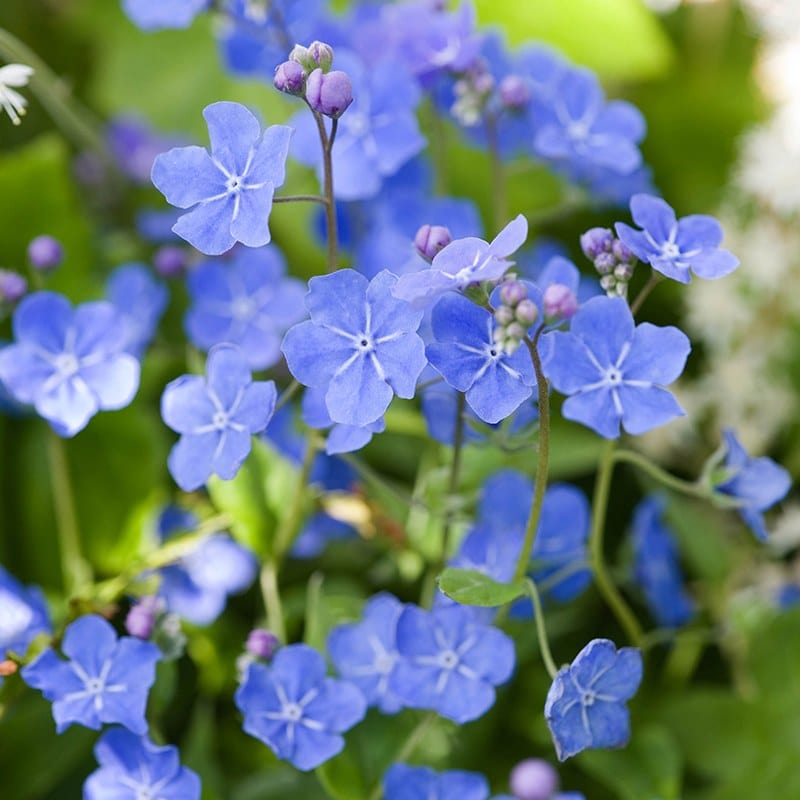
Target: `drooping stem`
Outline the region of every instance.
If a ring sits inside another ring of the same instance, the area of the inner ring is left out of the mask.
[[[92,582],[91,568],[81,553],[80,537],[69,472],[69,467],[62,438],[53,431],[49,431],[48,444],[48,453],[51,482],[64,585],[68,594],[73,597],[85,586]]]
[[[592,520],[589,545],[592,569],[597,587],[622,627],[631,643],[638,646],[642,639],[642,629],[636,617],[617,588],[607,571],[604,559],[604,533],[607,510],[614,464],[615,440],[609,438],[604,447],[595,484],[592,508]]]
[[[641,308],[644,302],[650,293],[662,279],[660,274],[654,271],[652,271],[648,282],[644,285],[630,305],[631,312],[634,317]]]
[[[528,578],[526,581],[528,591],[534,606],[534,615],[538,641],[542,658],[546,668],[551,678],[555,678],[558,669],[552,656],[546,631],[544,616],[540,597],[536,585],[532,579]]]
[[[505,170],[499,147],[497,119],[493,114],[487,114],[486,125],[490,163],[493,209],[493,217],[495,233],[499,232],[507,222],[508,212],[508,203]]]
[[[260,572],[260,585],[266,613],[268,627],[282,643],[286,643],[286,631],[283,610],[278,583],[278,569],[274,559],[269,559],[263,565]]]

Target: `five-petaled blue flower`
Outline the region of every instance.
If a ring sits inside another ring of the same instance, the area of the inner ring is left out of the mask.
[[[201,783],[197,774],[180,764],[178,749],[173,746],[157,746],[146,736],[138,736],[123,728],[111,728],[104,733],[95,745],[94,752],[100,768],[88,777],[83,788],[83,800],[195,800],[199,800],[201,793]]]
[[[276,248],[237,249],[229,262],[222,260],[205,261],[193,269],[188,278],[187,285],[192,304],[185,318],[185,328],[192,343],[206,351],[214,345],[226,342],[240,346],[252,370],[268,369],[280,360],[280,340],[288,328],[305,318],[304,296],[306,287],[299,280],[285,277],[286,266],[283,257]]]
[[[722,277],[733,271],[739,264],[739,260],[730,252],[719,247],[723,237],[723,228],[715,218],[707,215],[692,215],[677,219],[674,211],[663,199],[645,194],[635,194],[629,202],[633,220],[644,230],[637,230],[623,223],[616,223],[617,236],[641,260],[649,263],[654,270],[681,283],[689,283],[691,279],[690,270],[700,278],[713,279]]]
[[[365,606],[362,622],[340,625],[333,629],[328,637],[327,646],[330,657],[336,669],[342,677],[354,683],[361,690],[370,706],[377,705],[383,713],[390,714],[398,712],[404,705],[401,699],[394,694],[391,688],[391,680],[399,658],[396,645],[396,630],[399,617],[403,609],[403,604],[393,596],[385,593],[373,597]]]
[[[53,703],[52,712],[59,734],[74,723],[98,730],[103,723],[118,723],[138,734],[145,734],[148,727],[145,715],[148,693],[155,679],[155,665],[162,655],[155,645],[133,637],[118,638],[111,624],[98,615],[87,615],[78,619],[67,627],[61,649],[70,660],[65,662],[51,649],[46,650],[20,672],[28,686],[41,690],[46,699]]]
[[[48,610],[43,594],[36,586],[25,587],[0,565],[0,660],[4,659],[6,652],[12,651],[20,655],[24,655],[33,639],[40,633],[49,633],[51,629]]]
[[[733,430],[728,428],[722,431],[727,449],[723,466],[725,472],[725,479],[714,487],[716,491],[735,498],[743,504],[737,510],[745,522],[760,540],[767,539],[767,532],[762,512],[781,500],[788,492],[791,486],[791,477],[785,469],[767,457],[751,458],[738,440]]]
[[[424,766],[411,766],[401,763],[396,763],[389,768],[383,777],[384,800],[487,800],[490,792],[488,782],[484,776],[478,773],[459,770],[450,770],[437,773],[432,768]]]
[[[612,641],[604,639],[595,639],[583,648],[571,664],[558,672],[549,690],[545,706],[545,717],[553,738],[558,758],[562,761],[588,748],[618,748],[626,745],[630,736],[629,712],[625,704],[637,692],[642,676],[642,659],[640,651],[634,648],[617,649]]]
[[[495,702],[495,686],[505,683],[511,676],[515,663],[514,642],[503,632],[477,620],[471,609],[463,606],[446,606],[427,611],[409,604],[402,612],[397,623],[397,647],[400,657],[391,680],[391,688],[408,707],[430,709],[458,723],[468,722],[482,716]]]
[[[184,375],[168,384],[161,398],[161,412],[164,422],[182,436],[171,452],[168,462],[170,472],[178,485],[186,492],[201,487],[213,473],[225,480],[231,480],[251,451],[251,435],[264,431],[272,416],[277,401],[274,381],[253,381],[248,363],[238,346],[218,345],[210,351],[206,368],[207,376]]]
[[[211,5],[211,0],[123,0],[123,9],[126,15],[141,29],[149,31],[171,28],[187,28],[197,15]]]
[[[249,110],[240,104],[222,101],[207,106],[203,113],[208,125],[212,153],[199,146],[174,148],[156,157],[152,171],[152,181],[172,206],[192,210],[181,216],[172,230],[206,255],[218,255],[228,251],[238,241],[250,247],[258,247],[268,243],[271,237],[268,225],[274,190],[284,183],[291,128],[281,125],[269,126],[262,135],[259,122]]]
[[[490,243],[475,237],[469,237],[452,241],[434,257],[430,268],[401,276],[393,290],[394,296],[410,302],[415,308],[423,308],[448,291],[461,292],[471,284],[486,281],[498,281],[513,263],[507,259],[525,242],[528,232],[528,224],[525,216],[519,215],[507,225]]]
[[[353,270],[346,269],[310,279],[306,304],[312,319],[293,327],[286,335],[282,347],[290,371],[297,380],[307,386],[326,387],[325,403],[332,422],[362,427],[380,419],[388,407],[394,394],[404,398],[414,397],[417,378],[426,364],[423,341],[416,333],[423,314],[390,294],[398,278],[385,270],[370,281]]]
[[[78,433],[99,410],[117,410],[129,405],[138,388],[140,371],[138,360],[124,351],[128,344],[128,330],[115,306],[106,302],[86,303],[73,310],[67,298],[52,292],[40,292],[27,296],[16,309],[13,320],[15,343],[0,350],[0,380],[17,401],[31,404],[59,435],[70,437]]]
[[[521,347],[509,356],[493,339],[493,332],[496,324],[491,314],[461,295],[453,294],[440,299],[432,311],[432,328],[435,341],[427,346],[426,354],[431,364],[445,379],[450,386],[465,394],[467,404],[482,421],[489,423],[497,423],[508,416],[533,394],[536,379],[528,348]]]
[[[359,689],[350,682],[326,677],[325,661],[320,653],[303,644],[293,644],[280,649],[269,666],[254,663],[248,667],[244,681],[235,694],[236,705],[244,715],[244,730],[270,747],[280,759],[286,760],[300,770],[309,771],[339,753],[344,747],[343,733],[360,721],[366,713],[366,702]]]
[[[669,391],[662,388],[677,379],[682,372],[691,347],[688,338],[675,327],[658,327],[646,322],[636,326],[627,303],[621,298],[597,297],[586,302],[573,318],[569,332],[557,331],[546,335],[552,345],[543,370],[556,390],[569,396],[561,410],[565,417],[588,426],[605,438],[618,438],[621,424],[629,434],[641,434],[685,413]]]

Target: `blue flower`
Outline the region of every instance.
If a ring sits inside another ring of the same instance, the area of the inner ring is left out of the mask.
[[[588,748],[618,748],[626,745],[630,736],[629,712],[625,704],[637,692],[642,676],[642,660],[640,650],[633,648],[617,649],[612,641],[604,639],[595,639],[583,648],[571,664],[558,672],[549,690],[545,706],[545,717],[552,735],[558,758],[562,761]]]
[[[736,498],[741,504],[737,511],[759,540],[767,539],[767,533],[762,512],[781,500],[788,492],[791,487],[791,477],[786,470],[767,457],[751,458],[740,443],[732,429],[728,428],[723,431],[724,440],[727,448],[723,465],[725,472],[725,478],[713,488],[718,492]]]
[[[280,343],[285,330],[306,317],[303,301],[306,287],[298,280],[285,277],[285,261],[278,250],[271,246],[254,250],[237,249],[229,262],[219,260],[203,262],[193,269],[186,282],[192,304],[185,317],[185,328],[192,343],[205,350],[224,342],[239,345],[252,370],[268,369],[280,360]]]
[[[695,614],[694,603],[685,589],[676,547],[671,534],[662,521],[664,503],[657,497],[650,497],[639,503],[634,513],[632,536],[634,555],[634,573],[636,581],[643,589],[650,611],[660,626],[670,628],[680,627],[688,622]]]
[[[677,220],[674,211],[663,199],[645,194],[636,194],[629,200],[633,221],[644,230],[636,230],[623,223],[616,223],[617,236],[641,260],[649,263],[654,270],[681,283],[689,283],[691,279],[690,270],[699,277],[707,279],[720,278],[732,272],[739,264],[739,260],[730,252],[719,247],[723,237],[722,225],[713,217],[705,215],[691,215]]]
[[[39,292],[27,296],[16,309],[13,320],[15,343],[0,350],[0,380],[17,401],[34,405],[37,413],[48,421],[53,429],[62,436],[70,437],[79,432],[98,411],[121,409],[130,403],[138,388],[140,370],[138,360],[123,351],[127,345],[128,331],[115,306],[106,302],[86,303],[73,310],[67,298],[51,292]]]
[[[280,649],[269,666],[251,663],[235,696],[236,705],[244,715],[244,730],[270,747],[278,758],[288,761],[299,770],[309,771],[339,753],[344,747],[343,733],[364,718],[367,706],[363,695],[352,683],[325,677],[325,660],[317,651],[303,644],[294,644]]]
[[[415,113],[421,94],[413,78],[395,64],[379,63],[368,69],[354,54],[337,49],[336,66],[351,78],[354,101],[339,120],[338,131],[332,153],[335,192],[338,200],[355,200],[373,197],[380,191],[383,181],[394,174],[426,145],[420,132]],[[293,116],[289,123],[297,130],[292,146],[292,156],[299,162],[316,168],[321,181],[323,173],[322,153],[315,121],[307,110]]]
[[[437,254],[429,269],[401,276],[393,292],[395,296],[411,303],[414,307],[423,308],[445,293],[451,291],[461,292],[471,284],[484,281],[498,281],[513,263],[507,258],[525,243],[528,231],[528,223],[524,216],[519,215],[500,232],[491,243],[474,237],[454,240]]]
[[[145,734],[148,726],[145,715],[148,693],[155,679],[155,666],[161,655],[156,645],[131,637],[119,638],[111,625],[99,615],[86,615],[67,626],[61,649],[70,660],[65,662],[51,649],[46,650],[21,671],[22,678],[30,687],[41,690],[46,699],[53,703],[52,712],[59,734],[74,723],[98,730],[103,723],[117,723],[138,734]]]
[[[328,638],[327,647],[330,658],[339,674],[356,685],[362,692],[369,706],[378,706],[383,713],[392,714],[403,708],[403,701],[391,690],[392,677],[399,659],[396,642],[397,623],[404,605],[392,595],[382,593],[370,599],[364,609],[362,622],[340,625],[332,630]]]
[[[251,450],[251,435],[263,431],[271,419],[276,401],[275,382],[253,381],[247,361],[239,349],[232,345],[219,345],[211,349],[207,362],[207,376],[184,375],[168,384],[161,398],[161,412],[164,422],[182,436],[171,452],[168,462],[170,472],[178,485],[186,492],[201,487],[213,473],[227,481],[234,477]]]
[[[423,766],[415,767],[400,763],[396,763],[389,768],[383,777],[384,800],[487,800],[490,794],[488,782],[484,776],[478,773],[456,770],[450,770],[437,773],[432,768]]]
[[[196,16],[211,5],[211,0],[123,0],[122,6],[125,13],[140,29],[151,31],[169,28],[185,28],[189,26]]]
[[[585,424],[605,438],[618,438],[621,424],[629,434],[641,434],[685,413],[671,394],[663,387],[673,382],[681,374],[691,348],[688,338],[675,327],[658,327],[646,322],[636,326],[627,303],[621,298],[596,297],[586,302],[572,319],[569,333],[557,331],[546,335],[551,342],[551,351],[544,367],[545,374],[556,390],[569,396],[562,408],[563,417]]]
[[[514,643],[504,632],[476,620],[470,609],[462,606],[447,606],[427,611],[409,604],[402,612],[397,624],[397,649],[401,656],[391,680],[391,688],[408,707],[430,709],[460,724],[478,718],[492,706],[495,700],[495,686],[505,683],[513,672],[515,661]]]
[[[439,300],[432,312],[432,328],[435,341],[426,347],[426,354],[431,364],[453,388],[466,393],[466,402],[480,419],[488,423],[496,423],[508,416],[534,393],[535,375],[529,352],[524,346],[509,355],[497,345],[493,338],[495,323],[491,314],[461,295],[450,295]]]
[[[144,264],[130,263],[116,268],[109,277],[106,286],[106,294],[108,299],[120,312],[127,330],[125,351],[140,359],[154,335],[169,299],[169,293],[165,285],[154,278],[150,270]]]
[[[178,749],[173,746],[157,746],[146,736],[138,736],[123,728],[111,728],[101,736],[94,748],[95,756],[101,767],[87,778],[83,788],[83,800],[142,800],[147,797],[162,800],[199,800],[201,793],[201,783],[197,774],[180,764]]]
[[[293,327],[286,335],[282,347],[290,371],[297,380],[307,386],[326,387],[325,403],[332,422],[361,427],[374,423],[382,417],[395,393],[402,398],[414,397],[416,381],[426,363],[423,340],[416,334],[423,312],[413,310],[404,301],[393,298],[391,291],[398,278],[385,270],[371,281],[353,270],[340,270],[329,275],[311,278],[306,302],[312,319]]]
[[[357,532],[351,525],[336,519],[323,512],[316,512],[308,518],[295,539],[290,553],[293,558],[304,559],[317,557],[323,552],[329,543],[333,541],[357,538]]]
[[[45,599],[38,587],[25,587],[0,565],[0,661],[4,658],[6,653],[11,651],[24,656],[30,644],[37,635],[51,632],[49,614]]]
[[[208,125],[212,154],[198,146],[175,148],[156,157],[152,171],[152,181],[172,206],[192,210],[181,216],[173,227],[174,232],[205,254],[218,255],[227,251],[238,241],[250,247],[258,247],[268,243],[271,237],[268,224],[274,190],[284,183],[291,128],[281,125],[269,126],[262,135],[259,122],[248,109],[238,103],[218,102],[205,107],[203,114]]]

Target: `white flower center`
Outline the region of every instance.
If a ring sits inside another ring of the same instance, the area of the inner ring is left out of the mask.
[[[679,257],[681,253],[680,249],[676,243],[669,241],[662,245],[662,255],[667,258],[673,259]]]
[[[383,652],[376,657],[374,664],[374,669],[379,673],[385,675],[391,672],[394,666],[396,659],[391,653]]]
[[[450,670],[454,669],[459,664],[459,657],[453,650],[446,650],[439,654],[439,663],[442,668]]]
[[[247,321],[251,319],[255,316],[257,309],[256,305],[253,300],[247,297],[239,297],[234,300],[231,310],[234,318],[240,321]]]
[[[219,430],[224,430],[228,425],[228,418],[227,414],[223,411],[217,411],[214,415],[212,419],[212,423],[215,428]]]
[[[577,141],[583,141],[589,136],[589,126],[583,121],[577,121],[569,124],[567,128],[567,133],[570,138]]]
[[[64,378],[70,377],[79,371],[80,364],[78,358],[72,353],[62,353],[55,358],[55,367],[60,376]]]
[[[607,382],[613,385],[618,385],[622,383],[622,374],[620,370],[615,367],[611,367],[606,373],[606,378]]]
[[[344,118],[347,122],[347,129],[349,133],[355,137],[361,137],[366,135],[370,129],[370,124],[369,119],[366,114],[359,112],[354,112],[351,110]]]
[[[283,708],[283,714],[286,720],[293,722],[297,722],[303,717],[303,709],[298,703],[288,703]]]
[[[232,175],[226,180],[226,188],[229,193],[237,193],[240,191],[242,184],[243,180],[242,176]]]

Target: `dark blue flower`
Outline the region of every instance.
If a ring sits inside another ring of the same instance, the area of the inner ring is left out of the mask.
[[[432,311],[432,328],[435,341],[426,347],[426,354],[431,364],[453,388],[466,393],[466,402],[480,419],[488,423],[496,423],[508,416],[534,393],[535,376],[529,351],[521,347],[510,356],[495,343],[493,333],[496,326],[492,315],[463,296],[453,294],[440,299]]]
[[[185,492],[200,488],[213,473],[227,481],[234,477],[251,450],[251,436],[264,430],[272,417],[276,401],[275,382],[253,381],[247,361],[239,349],[232,345],[216,345],[209,354],[206,370],[208,376],[185,375],[168,384],[161,398],[161,412],[164,422],[182,436],[169,455],[168,466],[175,481]]]
[[[677,220],[674,210],[661,198],[645,194],[635,194],[629,201],[634,222],[644,230],[636,230],[623,223],[616,223],[616,231],[621,241],[641,260],[649,263],[657,272],[682,283],[689,283],[691,279],[690,270],[699,277],[707,279],[720,278],[732,272],[739,264],[739,260],[730,252],[719,247],[723,238],[722,226],[714,217],[703,215],[691,215]]]
[[[663,388],[679,378],[691,348],[688,338],[675,327],[658,327],[646,322],[636,326],[627,303],[621,298],[596,297],[586,302],[572,319],[569,332],[556,331],[546,335],[552,346],[543,370],[556,390],[569,396],[561,410],[565,417],[588,426],[605,438],[618,438],[621,424],[629,434],[640,434],[685,414],[670,392]]]
[[[432,768],[423,766],[415,767],[400,763],[396,763],[389,768],[383,777],[384,800],[487,800],[490,792],[488,782],[484,776],[478,773],[456,770],[450,770],[437,773]]]
[[[88,777],[83,788],[83,800],[144,800],[149,797],[155,800],[199,800],[201,793],[201,783],[197,774],[180,764],[178,749],[173,746],[157,746],[146,736],[138,736],[123,728],[111,728],[104,733],[95,745],[94,752],[100,768]]]
[[[741,444],[732,429],[728,428],[723,431],[724,440],[727,448],[723,465],[726,477],[713,488],[717,491],[737,499],[741,504],[738,511],[745,522],[761,541],[768,537],[762,513],[785,497],[791,487],[791,477],[785,469],[767,457],[751,458]]]
[[[676,547],[671,534],[662,521],[664,503],[657,497],[650,497],[639,503],[634,513],[632,535],[634,555],[634,573],[636,581],[643,589],[650,611],[660,626],[671,628],[679,627],[687,623],[695,614],[694,603],[685,589]]]
[[[127,16],[141,29],[151,31],[169,28],[185,28],[189,26],[196,16],[211,5],[211,0],[123,0],[122,7]]]
[[[562,761],[586,749],[593,748],[618,748],[626,745],[630,736],[629,712],[625,704],[637,692],[642,676],[642,659],[640,651],[634,648],[617,649],[612,641],[604,639],[595,639],[583,648],[571,664],[558,672],[549,690],[545,706],[545,717],[552,735],[558,758]]]
[[[148,693],[155,679],[155,665],[162,655],[156,645],[131,637],[119,638],[111,625],[99,615],[87,615],[78,619],[67,627],[61,649],[70,660],[64,661],[48,648],[20,673],[30,687],[41,690],[46,699],[53,703],[52,712],[59,734],[74,722],[98,730],[103,723],[117,723],[140,735],[147,732],[145,715]]]
[[[192,343],[205,350],[224,342],[239,345],[252,370],[268,369],[280,360],[280,343],[285,330],[306,317],[304,304],[305,286],[299,280],[285,277],[286,268],[284,258],[274,246],[252,250],[239,248],[229,261],[218,260],[201,262],[188,276],[187,286],[192,303],[185,318],[185,328]]]
[[[325,403],[332,422],[361,427],[374,423],[382,417],[395,393],[402,398],[413,398],[417,378],[425,365],[424,344],[416,332],[423,312],[413,310],[407,303],[392,296],[391,291],[398,278],[385,270],[371,281],[353,270],[340,270],[329,275],[311,278],[306,302],[312,319],[293,327],[286,335],[282,347],[289,369],[296,379],[307,386],[326,387]]]
[[[408,707],[430,709],[460,724],[478,718],[492,706],[495,700],[495,686],[505,683],[513,672],[515,661],[514,643],[504,632],[478,621],[468,608],[461,606],[446,606],[427,611],[409,604],[402,612],[397,624],[397,649],[401,657],[392,676],[390,687]]]
[[[13,320],[15,343],[0,350],[0,380],[17,401],[34,405],[36,410],[60,435],[69,437],[79,432],[98,411],[119,409],[129,405],[138,388],[140,370],[138,360],[124,351],[128,343],[128,331],[115,306],[106,302],[86,303],[73,310],[67,298],[51,292],[39,292],[26,297],[16,309]]]
[[[171,205],[190,211],[180,217],[173,227],[174,232],[205,254],[218,255],[227,251],[238,241],[250,247],[258,247],[268,243],[271,237],[268,224],[274,190],[284,183],[285,166],[292,129],[283,125],[271,125],[262,134],[259,122],[248,109],[238,103],[218,102],[205,107],[203,114],[208,125],[212,153],[199,146],[175,148],[158,156],[153,164],[152,181]]]
[[[317,651],[303,644],[293,644],[280,649],[269,666],[251,663],[235,696],[236,705],[244,715],[244,730],[270,747],[278,758],[289,761],[296,768],[304,771],[312,769],[339,753],[344,747],[343,733],[364,718],[367,706],[363,695],[351,682],[326,677],[325,660]]]
[[[40,589],[34,586],[25,587],[0,565],[0,661],[4,658],[6,653],[11,651],[24,656],[33,638],[42,633],[49,633],[51,629],[49,614],[45,599]]]

